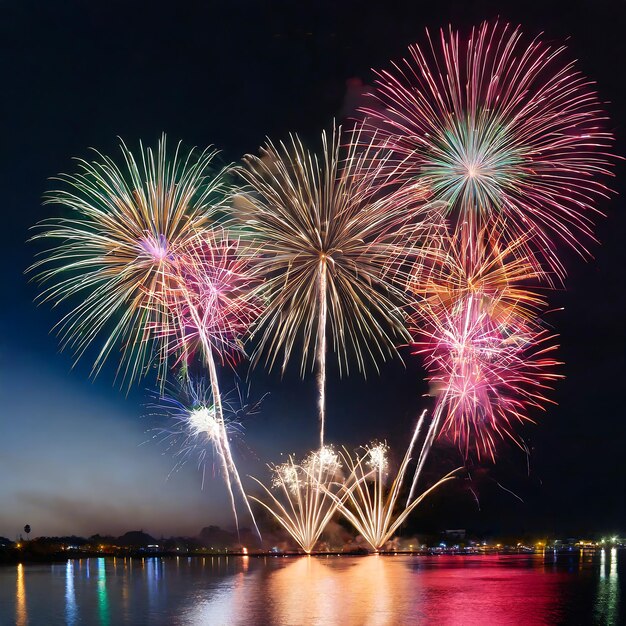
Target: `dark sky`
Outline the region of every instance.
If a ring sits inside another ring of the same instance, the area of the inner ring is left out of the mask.
[[[477,1],[295,2],[153,2],[1,0],[0,9],[2,236],[2,305],[0,309],[0,535],[14,537],[27,522],[36,534],[118,532],[139,526],[155,534],[195,533],[207,523],[231,523],[220,479],[200,489],[200,475],[192,465],[167,480],[173,461],[153,442],[145,443],[150,422],[143,417],[144,384],[126,396],[113,386],[114,364],[91,382],[87,360],[72,370],[70,354],[59,354],[56,339],[48,332],[58,318],[53,310],[32,305],[36,290],[22,275],[37,248],[26,242],[29,227],[54,209],[41,206],[41,195],[52,186],[47,177],[72,169],[71,157],[89,157],[88,146],[115,156],[118,135],[133,147],[140,139],[153,144],[162,131],[189,146],[215,144],[228,162],[255,151],[266,135],[278,140],[295,130],[311,141],[352,106],[347,87],[354,78],[370,84],[372,71],[403,55],[409,43],[423,40],[424,28],[452,24],[463,29],[495,17],[521,24],[527,34],[567,43],[580,68],[596,82],[611,118],[619,155],[625,152],[625,3],[607,0],[498,2]],[[624,333],[624,165],[617,166],[614,187],[620,194],[600,206],[608,217],[599,221],[595,260],[587,262],[566,253],[567,291],[552,294],[553,303],[566,309],[550,318],[560,336],[565,378],[553,395],[559,403],[524,431],[531,459],[504,445],[497,465],[474,469],[472,486],[480,497],[480,511],[463,480],[430,502],[415,519],[414,528],[463,527],[490,532],[573,532],[626,530],[626,437]],[[328,439],[352,445],[386,437],[400,456],[420,408],[428,406],[419,363],[411,360],[406,367],[393,362],[377,377],[339,381],[331,370],[328,405]],[[270,390],[261,414],[250,420],[244,445],[238,452],[243,473],[264,474],[263,462],[280,460],[280,452],[305,451],[317,441],[313,381],[299,382],[295,370],[282,379],[253,374],[251,392],[255,398]],[[442,450],[431,459],[435,474],[458,461],[453,450]],[[523,503],[499,487],[498,483],[520,495]]]

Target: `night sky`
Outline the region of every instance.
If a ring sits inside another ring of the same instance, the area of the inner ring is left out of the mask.
[[[295,130],[313,147],[321,130],[355,111],[355,84],[372,84],[372,71],[404,56],[408,44],[424,40],[424,30],[449,24],[463,29],[495,17],[521,24],[528,37],[544,32],[546,40],[566,42],[581,71],[596,81],[617,138],[616,153],[626,155],[625,118],[626,4],[609,0],[497,2],[303,2],[192,2],[42,1],[0,1],[2,237],[2,303],[0,310],[0,535],[12,538],[29,522],[34,535],[116,533],[140,527],[154,534],[196,534],[204,525],[232,523],[221,479],[207,481],[202,492],[200,474],[192,464],[167,479],[174,462],[150,437],[151,423],[143,407],[153,380],[138,385],[127,395],[114,384],[114,361],[93,381],[88,358],[72,369],[71,354],[60,354],[51,329],[59,315],[49,307],[33,305],[36,289],[23,275],[38,247],[27,242],[29,227],[56,209],[41,206],[42,194],[53,187],[49,176],[74,170],[71,157],[89,157],[89,146],[117,158],[119,135],[134,149],[140,140],[153,145],[163,131],[186,146],[215,144],[227,163],[255,151],[266,136],[278,140]],[[566,364],[553,397],[559,403],[522,431],[531,451],[530,459],[512,446],[502,445],[497,466],[472,467],[472,482],[462,479],[425,505],[413,522],[414,529],[462,528],[489,533],[553,533],[567,535],[589,531],[626,531],[626,464],[624,250],[624,207],[626,170],[620,162],[612,186],[619,194],[599,206],[608,217],[598,221],[595,260],[585,262],[571,253],[563,253],[569,272],[566,291],[550,294],[554,307],[565,307],[548,318],[561,335],[559,356]],[[332,368],[329,372],[327,438],[332,442],[354,445],[387,438],[398,457],[404,451],[418,413],[429,405],[419,361],[385,365],[380,377],[340,379]],[[279,461],[281,452],[305,452],[317,443],[314,380],[299,382],[296,363],[283,379],[257,372],[250,377],[252,400],[269,391],[260,414],[249,419],[244,444],[237,450],[241,473],[265,476],[264,462]],[[435,475],[460,462],[455,449],[442,447],[429,462]],[[479,495],[479,509],[468,487]]]

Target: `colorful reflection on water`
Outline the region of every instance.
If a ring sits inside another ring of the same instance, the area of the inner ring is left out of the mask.
[[[25,583],[24,566],[21,564],[17,564],[17,578],[15,598],[15,622],[17,626],[25,626],[28,622],[26,603],[26,596]]]
[[[98,560],[98,601],[100,625],[108,626],[110,622],[109,617],[109,606],[106,582],[106,560],[103,558],[99,558]]]
[[[605,549],[601,550],[600,568],[598,582],[597,599],[596,599],[594,616],[597,624],[618,624],[620,592],[618,574],[618,569],[617,548],[611,548],[610,552]]]
[[[65,595],[65,612],[66,622],[68,626],[72,626],[77,623],[77,608],[74,584],[74,568],[75,562],[72,560],[68,560],[66,564]]]
[[[462,625],[537,624],[625,624],[626,612],[622,604],[626,551],[608,550],[539,555],[455,557],[372,556],[364,557],[230,557],[118,559],[87,559],[51,565],[0,566],[0,624],[93,624],[104,626],[123,624],[271,625],[378,626],[405,624]]]

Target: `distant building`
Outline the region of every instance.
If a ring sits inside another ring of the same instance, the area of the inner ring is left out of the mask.
[[[466,534],[466,529],[448,529],[444,531],[444,535],[446,539],[457,541],[461,541],[465,540]]]

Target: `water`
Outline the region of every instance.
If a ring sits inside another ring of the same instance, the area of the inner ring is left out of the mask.
[[[258,558],[236,557],[117,559],[86,559],[59,564],[0,566],[0,624],[27,625],[86,624],[103,625],[266,625],[374,626],[411,624],[448,625],[626,624],[625,602],[626,552],[612,550],[596,552],[515,556],[433,557],[403,556]]]

